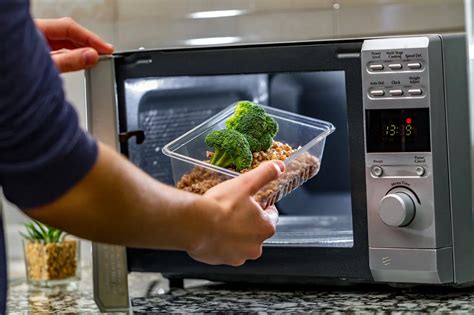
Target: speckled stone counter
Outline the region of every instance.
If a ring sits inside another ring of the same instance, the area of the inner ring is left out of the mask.
[[[383,286],[329,287],[273,287],[238,286],[201,281],[187,281],[184,289],[169,290],[167,281],[158,274],[134,274],[129,276],[133,313],[151,313],[155,312],[166,313],[221,312],[255,313],[338,312],[391,312],[400,313],[441,312],[474,313],[474,289],[457,290],[445,288],[396,289]],[[93,301],[90,270],[84,270],[83,279],[76,290],[68,291],[38,291],[30,290],[21,280],[10,284],[8,314],[41,313],[99,313]]]

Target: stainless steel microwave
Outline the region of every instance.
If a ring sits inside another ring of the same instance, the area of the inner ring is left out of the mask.
[[[276,235],[265,243],[263,256],[240,267],[211,266],[196,262],[182,252],[126,248],[102,244],[93,245],[95,298],[102,310],[126,309],[128,305],[127,272],[161,272],[175,284],[186,278],[199,278],[221,281],[316,283],[325,282],[365,282],[427,284],[466,286],[474,281],[474,230],[471,175],[471,130],[467,88],[467,67],[465,35],[459,34],[284,43],[234,46],[128,51],[103,60],[86,74],[88,119],[88,128],[97,138],[116,149],[156,179],[173,185],[170,160],[160,152],[164,145],[235,101],[244,99],[332,122],[337,130],[327,141],[320,174],[277,204],[281,216]]]

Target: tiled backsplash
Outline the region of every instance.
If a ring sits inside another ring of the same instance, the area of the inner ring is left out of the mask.
[[[70,16],[97,32],[121,50],[135,49],[139,47],[148,47],[181,46],[189,44],[190,40],[204,38],[232,38],[239,42],[260,42],[365,36],[392,34],[403,34],[429,32],[462,31],[464,26],[463,0],[457,0],[338,0],[300,0],[296,1],[280,0],[228,0],[224,1],[202,0],[69,0],[33,0],[33,11],[35,16],[50,17]]]

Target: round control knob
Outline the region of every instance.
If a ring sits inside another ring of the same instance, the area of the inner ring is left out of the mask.
[[[401,192],[394,192],[386,195],[380,202],[379,215],[382,221],[387,225],[396,227],[400,227],[408,225],[413,219],[415,215],[415,204],[412,198],[407,193]]]

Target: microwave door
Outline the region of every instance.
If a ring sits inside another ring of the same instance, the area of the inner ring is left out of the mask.
[[[345,278],[360,281],[372,281],[368,263],[367,220],[365,192],[365,173],[360,58],[356,52],[360,52],[361,42],[345,42],[334,44],[300,44],[151,51],[126,53],[115,61],[120,131],[144,130],[145,140],[141,145],[129,141],[120,148],[136,164],[157,179],[170,185],[174,184],[170,160],[161,153],[162,146],[237,100],[248,99],[266,105],[333,122],[337,131],[327,140],[320,173],[311,180],[277,204],[281,215],[276,235],[265,242],[263,256],[240,267],[210,266],[193,261],[185,252],[161,251],[127,248],[128,271],[161,272],[171,278],[204,278],[213,280],[282,281],[302,282],[311,279]],[[137,62],[144,58],[150,62]]]

